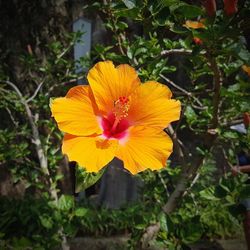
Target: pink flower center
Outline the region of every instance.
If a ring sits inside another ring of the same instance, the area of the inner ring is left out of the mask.
[[[121,139],[125,137],[127,133],[127,130],[129,126],[129,121],[125,118],[128,116],[129,104],[129,100],[127,97],[121,96],[114,104],[114,108],[112,112],[106,117],[102,117],[101,123],[103,130],[103,135],[108,138],[112,138]]]

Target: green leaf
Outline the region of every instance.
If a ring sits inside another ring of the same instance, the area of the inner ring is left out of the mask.
[[[155,18],[157,22],[158,25],[163,26],[168,24],[169,22],[168,17],[170,13],[169,8],[165,7],[167,8],[163,8],[159,13],[158,12]]]
[[[235,182],[233,178],[227,179],[228,178],[224,178],[220,179],[220,184],[219,184],[221,188],[225,190],[226,192],[231,193],[234,189],[235,191],[235,189],[237,185]]]
[[[147,224],[136,224],[135,227],[135,229],[141,230],[145,229],[146,225]]]
[[[40,221],[41,223],[45,228],[50,229],[53,227],[53,222],[51,218],[47,216],[39,216]]]
[[[128,46],[127,51],[127,57],[130,59],[134,58],[133,57],[133,52],[130,46],[129,48]]]
[[[75,211],[75,216],[79,217],[83,217],[87,214],[88,210],[89,209],[83,208],[77,208]]]
[[[184,27],[177,24],[175,24],[171,26],[170,30],[175,33],[180,34],[185,34],[186,32],[186,35],[189,31],[185,28]]]
[[[128,9],[127,7],[127,9],[123,9],[115,10],[114,13],[115,13],[117,17],[125,17],[134,19],[137,18],[138,15],[140,11],[140,9],[135,7],[135,8]]]
[[[189,104],[186,108],[185,113],[185,115],[187,119],[188,123],[192,124],[193,122],[197,120],[197,116],[195,112],[191,106]]]
[[[58,203],[57,205],[60,210],[67,211],[73,208],[74,206],[74,198],[71,196],[67,195],[63,195],[59,198]]]
[[[161,10],[162,9],[166,7],[168,7],[174,4],[176,4],[176,0],[148,0],[147,6],[149,11],[154,15],[155,14]]]
[[[200,196],[205,199],[207,200],[216,201],[220,199],[216,197],[215,198],[214,189],[213,187],[209,187],[209,188],[203,190],[199,192]]]
[[[235,83],[237,84],[230,85],[228,88],[229,93],[230,92],[234,92],[242,90],[241,89],[241,87],[239,83]]]
[[[237,72],[242,65],[242,61],[240,60],[236,60],[236,61],[228,63],[225,63],[223,64],[224,70],[227,76],[231,75],[232,73]]]
[[[32,244],[28,238],[22,237],[20,238],[14,238],[11,249],[22,250],[31,249],[30,246],[31,248]]]
[[[185,225],[184,224],[180,231],[180,232],[182,240],[185,244],[188,244],[193,243],[199,240],[201,237],[203,233],[203,229],[201,224],[200,222],[200,218],[199,216],[195,216],[189,221],[187,221]]]
[[[238,132],[234,132],[228,131],[224,133],[223,132],[223,137],[230,139],[237,139],[239,137],[237,133]]]
[[[228,54],[232,54],[237,58],[243,61],[244,61],[245,64],[250,64],[250,53],[246,48],[245,44],[244,43],[240,38],[238,41],[225,48],[225,52]]]
[[[168,227],[167,226],[167,222],[165,213],[161,213],[160,216],[159,220],[160,222],[160,226],[161,230],[166,231],[167,231]]]
[[[117,22],[116,25],[120,30],[124,30],[124,29],[128,28],[128,27],[127,23],[120,21],[121,22]]]
[[[79,167],[78,166],[76,173],[76,193],[83,191],[89,187],[95,184],[102,176],[105,170],[105,168],[104,168],[97,173],[90,173],[86,172],[83,168]]]
[[[240,192],[240,199],[243,199],[250,198],[250,184],[248,184],[244,186]]]
[[[163,5],[161,6],[168,7],[174,4],[177,4],[181,1],[177,0],[158,0],[158,2],[159,2]]]
[[[132,9],[132,8],[136,7],[136,1],[134,0],[122,0],[122,1],[126,6],[128,9]]]
[[[199,16],[203,14],[203,13],[202,9],[198,7],[199,6],[184,4],[183,3],[179,4],[179,7],[175,8],[175,11],[174,12],[179,14],[183,16],[188,19],[191,19]]]
[[[215,197],[219,198],[223,198],[226,197],[227,193],[228,195],[228,191],[223,188],[223,187],[219,185],[215,187],[215,192],[214,193]]]
[[[51,108],[51,105],[54,99],[56,99],[56,97],[51,97],[49,100],[49,105]]]
[[[166,231],[170,233],[174,232],[175,228],[174,224],[170,216],[169,215],[165,215],[166,225]]]
[[[134,55],[135,57],[141,54],[144,54],[148,52],[147,48],[143,47],[136,49]]]
[[[244,173],[243,175],[243,173],[238,177],[240,178],[240,182],[243,183],[247,182],[247,181],[249,178],[248,174]]]

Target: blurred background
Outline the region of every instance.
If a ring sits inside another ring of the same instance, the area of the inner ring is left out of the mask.
[[[249,240],[250,215],[248,173],[249,160],[250,86],[250,1],[222,1],[137,0],[99,1],[75,0],[0,0],[0,249],[194,249],[247,249],[245,237]],[[68,161],[61,151],[62,134],[51,116],[49,106],[50,98],[64,96],[70,88],[79,84],[87,84],[86,74],[95,63],[104,60],[111,60],[117,65],[126,63],[136,68],[141,81],[155,80],[166,85],[172,90],[174,98],[182,102],[181,119],[165,129],[174,142],[174,151],[162,171],[147,171],[133,176],[123,168],[122,163],[117,158],[97,174],[86,173],[84,167]]]

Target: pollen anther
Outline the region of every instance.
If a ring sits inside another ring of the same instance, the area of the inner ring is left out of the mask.
[[[128,116],[129,107],[130,107],[129,103],[129,99],[127,97],[123,96],[121,97],[119,97],[118,100],[115,101],[114,106],[114,110],[113,112],[116,118],[116,120],[120,121],[122,119]]]
[[[127,117],[130,106],[129,102],[129,98],[128,98],[124,96],[120,96],[114,103],[114,108],[113,113],[115,116],[115,120],[113,125],[111,131],[114,131],[119,123],[122,119]]]

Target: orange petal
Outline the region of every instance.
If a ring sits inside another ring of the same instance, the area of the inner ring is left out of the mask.
[[[202,28],[206,28],[206,27],[202,22],[194,21],[187,20],[183,26],[187,28],[197,29]]]
[[[124,96],[128,97],[140,84],[140,80],[135,69],[132,67],[126,64],[122,64],[118,66],[117,67],[118,74],[119,80],[119,86],[120,84],[122,88],[121,91],[121,95],[118,96],[121,97],[119,96]]]
[[[133,175],[148,168],[154,170],[161,169],[166,165],[166,161],[170,155],[172,151],[173,144],[171,140],[168,135],[164,132],[154,128],[139,126],[129,128],[128,137],[126,141],[121,140],[117,151],[116,156],[123,161],[125,168],[129,170]]]
[[[156,127],[163,129],[167,127],[170,122],[178,120],[180,116],[181,105],[179,101],[171,99],[170,98],[172,94],[168,87],[159,83],[151,81],[152,82],[147,82],[136,89],[136,90],[131,96],[131,105],[129,111],[128,119],[130,120],[131,124],[147,126]]]
[[[75,161],[82,167],[86,168],[86,171],[91,172],[97,172],[106,165],[114,158],[118,143],[117,140],[105,140],[98,137],[82,137],[74,136],[69,134],[65,134],[63,141],[62,149],[63,153],[67,155],[70,161]]]
[[[128,65],[121,65],[115,68],[114,64],[110,61],[103,61],[105,62],[100,62],[95,65],[89,72],[87,77],[95,98],[97,104],[100,110],[106,112],[111,112],[114,106],[114,102],[119,99],[118,98],[123,96],[128,97],[140,83],[140,81],[135,70]]]
[[[83,136],[95,134],[100,134],[102,131],[98,123],[96,114],[94,110],[96,105],[91,96],[90,90],[89,86],[78,86],[71,88],[65,97],[52,100],[51,105],[51,111],[53,116],[57,122],[58,126],[61,131],[75,135]]]
[[[249,77],[250,75],[250,66],[244,65],[242,67],[243,71],[245,71],[248,75]]]

